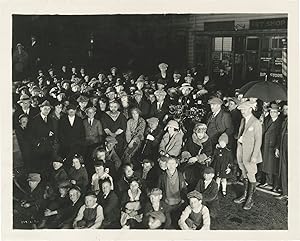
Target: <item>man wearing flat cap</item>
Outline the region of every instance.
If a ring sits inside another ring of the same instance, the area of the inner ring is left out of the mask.
[[[241,112],[243,118],[241,122],[238,135],[237,148],[237,159],[239,167],[242,172],[243,181],[244,185],[244,191],[242,196],[234,200],[235,203],[240,204],[244,203],[243,209],[247,210],[251,209],[254,203],[253,201],[253,197],[256,187],[256,182],[257,164],[262,162],[261,150],[262,138],[262,126],[260,122],[257,118],[253,116],[252,111],[255,105],[249,101],[245,101],[238,106],[238,108]]]
[[[48,100],[45,100],[39,105],[40,109],[40,114],[33,118],[32,122],[29,125],[29,129],[32,137],[32,141],[33,155],[34,160],[32,168],[36,171],[40,172],[44,175],[50,167],[51,161],[51,157],[54,151],[54,143],[56,132],[55,134],[54,122],[49,114],[51,110],[52,106]]]
[[[231,117],[229,113],[224,111],[221,107],[223,103],[221,99],[217,97],[213,97],[207,102],[210,106],[211,110],[210,116],[208,117],[207,126],[207,133],[210,138],[213,147],[215,147],[218,142],[218,138],[224,133],[226,133],[229,138],[229,146],[232,142],[233,134],[234,130]]]

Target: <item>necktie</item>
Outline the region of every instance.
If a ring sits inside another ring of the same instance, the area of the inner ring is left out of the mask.
[[[90,126],[92,126],[92,119],[90,119],[89,122]]]
[[[47,122],[47,117],[44,117],[44,120],[46,124]]]

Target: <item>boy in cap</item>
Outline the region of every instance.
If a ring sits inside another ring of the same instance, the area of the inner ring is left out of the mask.
[[[72,226],[76,229],[83,229],[87,228],[92,229],[99,229],[101,226],[104,219],[103,210],[103,208],[97,202],[97,198],[95,194],[96,193],[90,192],[86,194],[85,199],[85,203],[79,210],[77,216],[74,221]]]
[[[213,218],[216,218],[219,210],[218,188],[218,186],[215,180],[213,179],[215,175],[215,170],[211,167],[206,167],[204,170],[203,179],[200,179],[195,188],[195,190],[201,193],[202,194],[202,198],[203,204],[207,206],[210,212],[210,216]]]
[[[242,172],[243,181],[244,185],[244,192],[242,196],[234,200],[235,203],[240,204],[245,202],[243,209],[247,210],[251,209],[254,203],[253,198],[254,193],[256,188],[256,182],[257,164],[262,162],[261,150],[262,138],[262,126],[260,122],[252,113],[253,108],[255,108],[254,104],[249,101],[245,101],[238,106],[239,111],[240,110],[243,117],[240,127],[238,136],[237,147],[237,159],[239,167]]]
[[[195,190],[187,194],[187,196],[189,200],[189,204],[184,210],[182,213],[178,222],[180,229],[185,230],[210,230],[210,216],[208,208],[202,204],[202,194]]]
[[[162,190],[158,188],[153,188],[150,192],[148,196],[149,196],[149,200],[145,205],[144,210],[143,223],[146,228],[147,225],[149,220],[148,219],[150,213],[153,212],[158,212],[158,211],[164,214],[166,221],[165,219],[165,224],[163,227],[167,229],[170,228],[171,223],[171,219],[170,214],[168,211],[168,205],[163,201],[162,200],[163,196],[162,195]]]

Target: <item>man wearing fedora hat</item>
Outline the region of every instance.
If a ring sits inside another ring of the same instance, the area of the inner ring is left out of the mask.
[[[76,115],[76,106],[72,103],[67,106],[67,115],[64,116],[60,119],[58,129],[59,134],[60,154],[63,157],[67,157],[66,164],[67,168],[71,166],[71,159],[74,155],[76,153],[82,153],[83,151],[84,138],[85,134],[84,131],[83,122],[81,118]]]
[[[262,130],[263,139],[262,140],[262,158],[263,156],[262,170],[266,179],[264,183],[263,179],[261,184],[265,187],[272,187],[274,192],[278,189],[279,179],[279,158],[276,158],[275,151],[279,144],[280,140],[280,134],[282,122],[282,118],[279,117],[280,112],[279,107],[276,103],[272,103],[269,109],[269,114],[264,120]]]
[[[238,106],[238,109],[241,111],[243,118],[241,122],[238,135],[237,148],[237,159],[239,167],[242,172],[243,181],[244,185],[244,192],[242,196],[235,199],[234,202],[238,204],[244,203],[243,209],[250,210],[254,204],[253,197],[256,187],[256,182],[257,164],[262,162],[261,150],[262,138],[262,126],[260,122],[252,113],[253,108],[255,108],[254,104],[249,101],[245,101]]]
[[[17,102],[17,107],[13,115],[13,120],[14,126],[15,128],[18,124],[19,118],[20,115],[25,114],[28,116],[29,120],[29,123],[39,112],[39,108],[33,108],[31,105],[31,98],[26,94],[22,94]]]
[[[167,93],[163,90],[157,90],[154,92],[155,98],[156,96],[156,101],[154,101],[151,105],[150,112],[149,116],[155,117],[159,119],[161,121],[159,122],[164,121],[168,118],[167,114],[169,110],[169,103],[166,98]]]
[[[50,168],[51,158],[53,154],[54,148],[54,143],[56,132],[55,134],[54,124],[53,120],[49,114],[52,107],[49,101],[45,100],[39,105],[40,109],[40,114],[33,118],[29,126],[32,138],[32,141],[34,164],[31,168],[35,170],[43,173]]]

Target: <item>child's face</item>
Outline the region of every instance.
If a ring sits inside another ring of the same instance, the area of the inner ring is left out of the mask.
[[[150,195],[150,197],[149,197],[152,204],[155,203],[161,202],[159,201],[162,199],[162,195]]]
[[[85,206],[86,204],[87,208],[91,208],[92,207],[96,204],[97,198],[96,198],[93,196],[86,196],[85,199]]]
[[[205,180],[207,181],[211,181],[213,179],[214,175],[213,173],[204,173],[204,175],[203,175]]]
[[[105,152],[103,151],[98,151],[96,155],[98,160],[105,160]]]
[[[95,167],[95,172],[99,175],[103,175],[104,173],[104,167],[102,166],[99,166]]]
[[[197,208],[201,205],[202,201],[196,198],[190,198],[189,201],[189,203],[192,209],[193,209]]]
[[[148,223],[149,229],[156,229],[158,228],[163,224],[160,222],[161,221],[150,216],[149,219]]]
[[[219,144],[221,148],[225,148],[226,147],[226,143],[223,141],[219,141]]]
[[[166,170],[167,169],[167,165],[165,161],[159,160],[159,165],[162,170]]]

